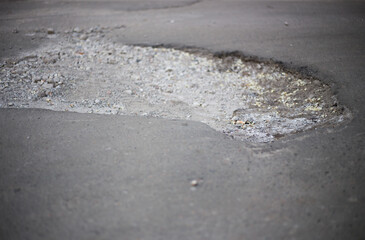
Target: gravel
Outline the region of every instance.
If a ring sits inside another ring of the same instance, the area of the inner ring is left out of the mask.
[[[96,27],[87,30],[76,27],[60,34],[52,29],[31,33],[52,36],[52,42],[19,57],[1,60],[0,107],[43,108],[55,110],[109,114],[135,115],[176,119],[186,119],[200,121],[236,139],[253,142],[269,142],[286,135],[322,126],[335,126],[351,118],[351,114],[348,109],[340,105],[328,86],[318,79],[307,77],[292,71],[286,71],[279,64],[248,60],[241,56],[226,54],[219,55],[195,49],[180,50],[171,48],[131,46],[111,42],[105,37],[112,29]]]
[[[48,28],[47,30],[47,34],[55,34],[55,32],[53,28]]]

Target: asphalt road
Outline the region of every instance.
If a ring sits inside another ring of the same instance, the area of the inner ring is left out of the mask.
[[[290,136],[268,144],[249,144],[232,140],[201,123],[136,117],[83,114],[26,109],[0,109],[0,239],[363,239],[365,235],[365,176],[364,172],[365,150],[365,83],[365,1],[207,1],[96,1],[92,2],[80,1],[69,2],[61,1],[2,1],[0,6],[0,58],[10,57],[45,43],[48,39],[33,39],[25,33],[30,29],[51,27],[60,31],[73,27],[114,26],[124,24],[126,28],[115,30],[111,37],[114,41],[133,44],[185,46],[201,47],[215,52],[228,51],[239,51],[249,56],[280,61],[289,67],[312,74],[331,85],[339,100],[353,111],[353,121],[342,126],[323,128]],[[198,180],[198,186],[191,188],[191,180]]]

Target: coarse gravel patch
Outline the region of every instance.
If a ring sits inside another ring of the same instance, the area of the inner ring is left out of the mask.
[[[225,54],[220,55],[194,49],[181,50],[172,48],[122,45],[109,40],[104,36],[114,29],[96,27],[85,30],[78,28],[63,32],[58,32],[53,29],[47,29],[27,34],[36,34],[53,39],[50,43],[17,57],[0,61],[0,107],[33,108],[43,108],[61,111],[69,111],[108,114],[137,115],[167,118],[196,120],[207,124],[213,128],[237,139],[253,142],[269,142],[286,135],[322,126],[335,126],[351,118],[351,112],[339,103],[329,87],[318,79],[285,69],[278,64],[270,62],[261,62],[248,59],[239,55]]]

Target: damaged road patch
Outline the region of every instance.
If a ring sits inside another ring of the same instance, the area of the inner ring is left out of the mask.
[[[187,119],[203,122],[215,129],[240,140],[255,142],[267,142],[286,135],[325,125],[334,126],[352,117],[351,113],[337,101],[329,86],[312,77],[286,70],[276,63],[253,61],[238,55],[224,54],[220,55],[193,49],[180,50],[171,48],[132,46],[111,42],[105,37],[111,29],[95,27],[87,30],[76,28],[69,31],[52,33],[52,43],[14,59],[6,59],[1,62],[0,103],[2,107],[20,107],[43,108],[61,111],[70,111],[109,114],[136,115],[159,117],[171,119]],[[47,31],[33,33],[47,37]]]

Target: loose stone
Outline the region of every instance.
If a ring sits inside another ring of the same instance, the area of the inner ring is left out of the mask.
[[[48,28],[47,30],[47,34],[55,34],[55,32],[53,28]]]
[[[87,40],[88,38],[89,37],[85,34],[82,34],[80,37],[81,40]]]
[[[198,180],[193,180],[190,182],[191,186],[195,187],[198,186]]]
[[[78,27],[75,27],[73,30],[73,32],[78,33],[82,32],[80,31],[82,30]]]

